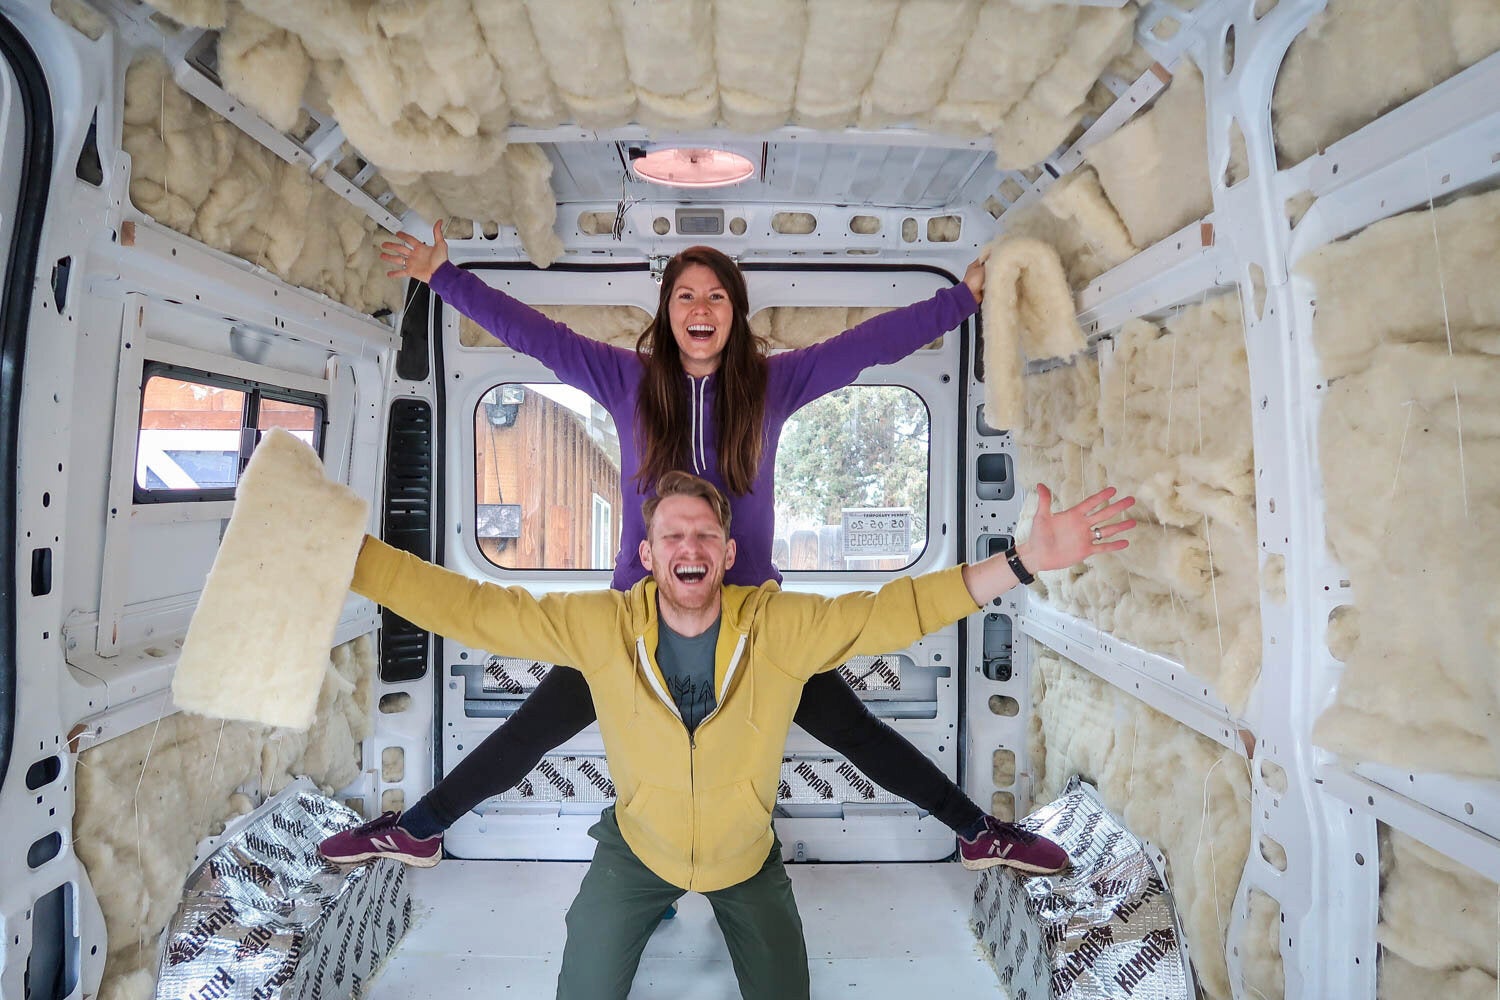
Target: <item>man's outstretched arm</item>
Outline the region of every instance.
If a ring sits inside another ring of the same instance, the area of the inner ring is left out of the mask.
[[[771,598],[768,618],[756,635],[762,651],[787,674],[805,678],[816,672],[831,669],[855,655],[881,654],[905,648],[919,639],[972,613],[1020,582],[1004,553],[974,563],[913,577],[902,575],[874,591],[852,593],[831,599],[805,593],[779,592]],[[1135,503],[1132,496],[1111,502],[1116,490],[1107,488],[1065,511],[1053,513],[1050,490],[1038,485],[1039,505],[1028,541],[1016,548],[1024,572],[1032,573],[1069,567],[1096,553],[1124,549],[1129,542],[1118,536],[1135,526],[1134,520],[1112,521]]]
[[[477,581],[392,547],[371,536],[365,536],[350,588],[424,629],[488,651],[555,663],[593,663],[598,657],[581,657],[579,638],[613,626],[619,596],[610,591],[586,592],[537,598],[524,589]]]

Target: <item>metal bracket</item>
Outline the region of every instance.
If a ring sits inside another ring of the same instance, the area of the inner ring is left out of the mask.
[[[649,259],[651,277],[654,282],[659,285],[663,280],[665,269],[670,258],[665,255],[653,255]]]

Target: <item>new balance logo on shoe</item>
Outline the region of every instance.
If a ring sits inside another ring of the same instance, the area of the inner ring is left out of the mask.
[[[980,870],[1003,865],[1030,874],[1053,874],[1067,867],[1069,860],[1063,848],[1049,840],[1015,824],[1003,822],[987,816],[984,830],[971,841],[959,839],[960,860],[964,867],[971,870]]]
[[[442,836],[438,835],[423,839],[413,837],[398,825],[399,816],[393,812],[388,812],[373,821],[328,837],[319,846],[319,852],[327,861],[348,864],[379,858],[387,858],[418,867],[433,867],[442,859]]]

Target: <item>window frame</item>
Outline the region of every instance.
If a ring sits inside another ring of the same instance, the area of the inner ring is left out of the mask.
[[[926,414],[928,440],[926,449],[925,476],[925,504],[921,511],[924,527],[921,549],[908,557],[906,562],[900,569],[850,566],[840,569],[795,569],[777,566],[784,579],[814,581],[840,575],[845,578],[886,579],[905,573],[909,573],[925,559],[932,542],[933,496],[933,476],[934,472],[932,432],[934,422],[933,405],[917,386],[890,378],[874,381],[857,380],[807,402],[789,415],[788,420],[794,419],[796,415],[839,392],[857,389],[895,388],[911,392]],[[781,489],[781,479],[777,477],[777,489]],[[918,508],[912,507],[913,515],[919,514]]]
[[[980,323],[977,314],[942,335],[940,348],[923,347],[899,365],[873,365],[849,384],[898,386],[917,394],[929,414],[927,541],[921,553],[903,570],[782,570],[786,586],[832,594],[875,585],[898,576],[939,570],[963,558],[954,532],[964,524],[961,480],[949,485],[934,460],[936,442],[946,434],[962,440],[961,398],[951,408],[945,404],[952,382],[963,379]],[[881,264],[790,260],[740,262],[750,284],[752,314],[769,307],[850,305],[847,296],[830,297],[823,282],[807,280],[828,275],[845,275],[877,282],[856,299],[861,304],[899,309],[960,284],[959,274],[950,268],[928,263]],[[559,263],[542,272],[526,262],[468,261],[459,266],[525,304],[565,302],[582,306],[637,305],[649,314],[656,306],[659,287],[634,281],[647,269],[646,263]],[[441,353],[456,361],[454,375],[476,386],[443,405],[453,418],[468,422],[487,389],[505,382],[565,385],[547,365],[504,344],[465,345],[460,341],[457,318],[446,312],[440,326]],[[475,501],[467,497],[446,507],[463,527],[461,545],[470,571],[502,583],[569,590],[608,578],[608,570],[501,566],[483,553],[471,528],[478,523]],[[466,423],[465,435],[457,439],[465,484],[476,476],[475,443]]]
[[[238,482],[264,433],[257,426],[261,413],[260,403],[266,400],[306,406],[314,410],[313,447],[321,460],[328,424],[328,397],[324,394],[289,388],[258,380],[212,372],[163,361],[148,360],[143,364],[140,385],[141,406],[137,413],[135,461],[131,465],[132,501],[138,505],[215,502],[235,499]],[[147,387],[152,378],[159,377],[242,392],[244,396],[240,417],[236,486],[190,489],[152,489],[141,485],[136,472],[139,457]]]

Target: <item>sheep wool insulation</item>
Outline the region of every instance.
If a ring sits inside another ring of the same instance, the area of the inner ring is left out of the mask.
[[[1086,347],[1084,335],[1076,320],[1076,310],[1057,251],[1041,240],[1021,237],[1000,241],[989,250],[983,307],[985,332],[986,418],[994,427],[1010,428],[1019,426],[1025,414],[1023,374],[1024,361],[1072,357]]]
[[[327,479],[314,449],[289,432],[274,428],[260,443],[239,483],[234,510],[190,625],[171,690],[178,707],[217,717],[306,729],[313,721],[340,610],[344,605],[367,520],[367,504],[350,489]]]

